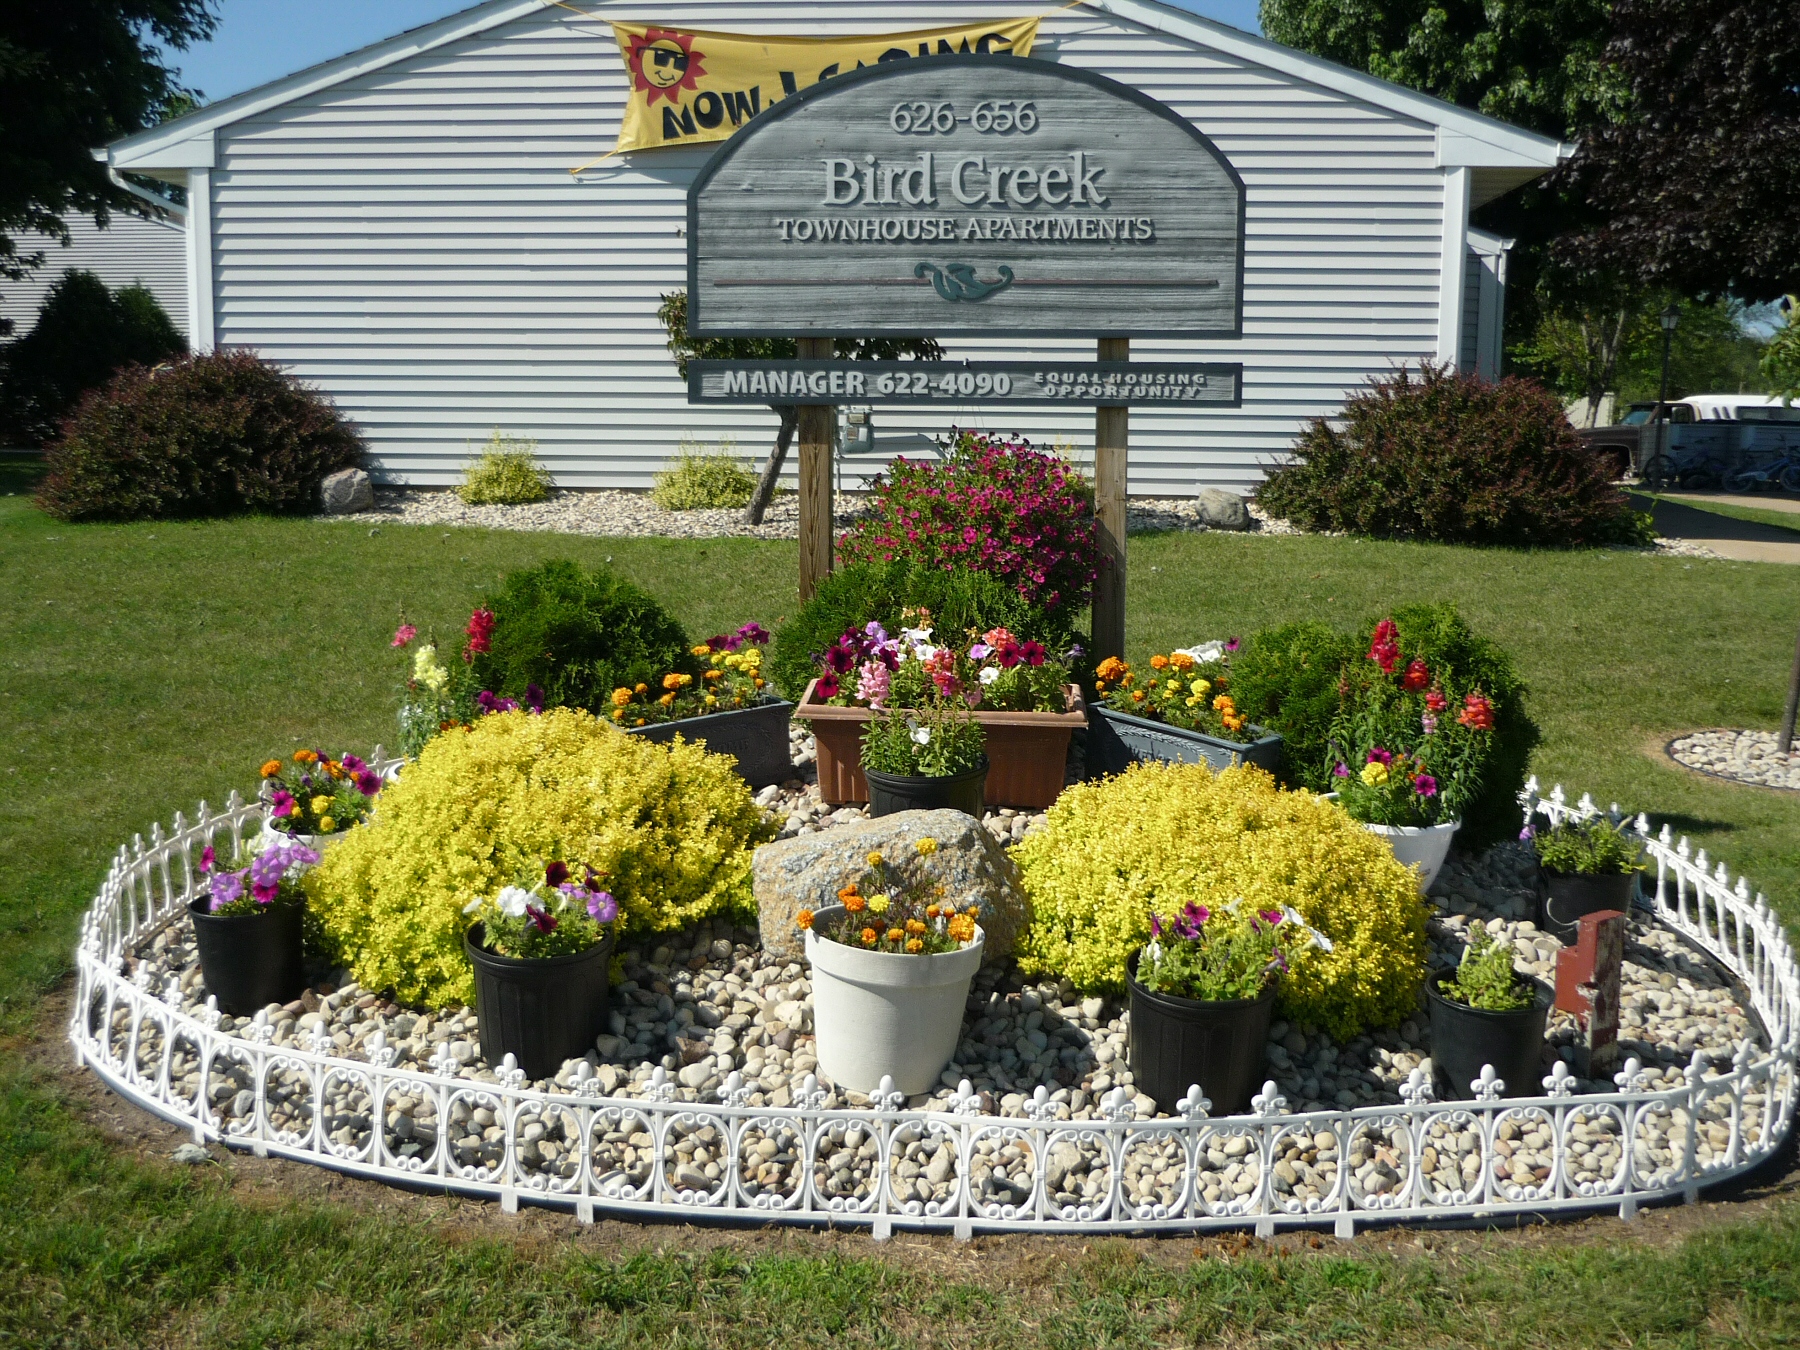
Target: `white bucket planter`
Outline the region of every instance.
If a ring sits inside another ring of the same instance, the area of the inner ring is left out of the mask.
[[[1386,841],[1399,862],[1415,869],[1419,876],[1419,887],[1422,894],[1428,889],[1442,867],[1454,836],[1463,822],[1458,820],[1427,827],[1395,827],[1364,822],[1364,828]]]
[[[981,963],[986,933],[977,925],[975,940],[956,952],[926,955],[897,954],[852,947],[806,932],[806,955],[811,966],[815,1045],[820,1068],[838,1087],[867,1094],[875,1090],[884,1076],[891,1077],[896,1088],[909,1096],[930,1091],[955,1053],[970,985]],[[834,922],[844,911],[837,905],[819,911],[818,918]]]
[[[291,833],[275,829],[266,816],[262,823],[260,838],[264,846],[286,841],[297,842],[320,853],[347,835],[348,829],[339,830],[327,835]]]

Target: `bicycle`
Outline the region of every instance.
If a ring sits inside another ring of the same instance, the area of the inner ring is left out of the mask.
[[[1661,491],[1668,487],[1679,487],[1691,489],[1711,487],[1721,483],[1728,472],[1728,466],[1706,451],[1658,453],[1645,462],[1640,472],[1640,481],[1652,491]]]
[[[1790,452],[1783,454],[1763,465],[1753,468],[1747,467],[1728,474],[1722,479],[1726,490],[1739,493],[1747,493],[1779,486],[1783,491],[1800,493],[1800,457]]]

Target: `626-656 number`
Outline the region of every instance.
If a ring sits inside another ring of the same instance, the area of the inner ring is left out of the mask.
[[[983,134],[1032,133],[1039,123],[1034,101],[984,100],[976,105],[968,118],[957,117],[953,103],[918,101],[895,104],[890,114],[890,124],[897,133],[918,135],[951,134],[959,122],[966,121],[973,131]]]
[[[951,371],[934,378],[928,373],[881,373],[875,379],[876,392],[881,396],[906,395],[926,396],[934,392],[940,396],[998,395],[1005,396],[1012,391],[1012,377],[1005,373]]]

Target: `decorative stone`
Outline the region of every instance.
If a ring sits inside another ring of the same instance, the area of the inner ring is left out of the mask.
[[[375,506],[374,490],[369,475],[364,470],[352,468],[341,470],[326,476],[320,483],[321,506],[325,514],[333,515],[372,511]]]
[[[928,836],[939,846],[926,865],[931,875],[945,885],[947,898],[961,908],[977,902],[981,908],[979,920],[987,934],[985,962],[1010,954],[1028,921],[1029,910],[1016,867],[1003,845],[974,818],[953,810],[903,812],[873,820],[857,820],[822,832],[774,842],[757,849],[754,860],[754,888],[763,950],[774,958],[799,960],[804,952],[795,918],[801,909],[818,909],[836,902],[838,890],[868,870],[867,855],[875,849],[896,860],[915,861],[917,841]]]
[[[1222,489],[1209,487],[1200,489],[1197,495],[1196,504],[1200,521],[1210,529],[1233,531],[1246,531],[1252,527],[1252,520],[1245,497]]]

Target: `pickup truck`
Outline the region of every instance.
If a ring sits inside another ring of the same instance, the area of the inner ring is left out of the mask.
[[[1800,406],[1786,407],[1769,395],[1698,395],[1662,404],[1651,402],[1630,404],[1615,425],[1577,430],[1581,443],[1607,463],[1615,479],[1633,475],[1647,482],[1691,487],[1718,487],[1726,475],[1758,461],[1800,451]]]

